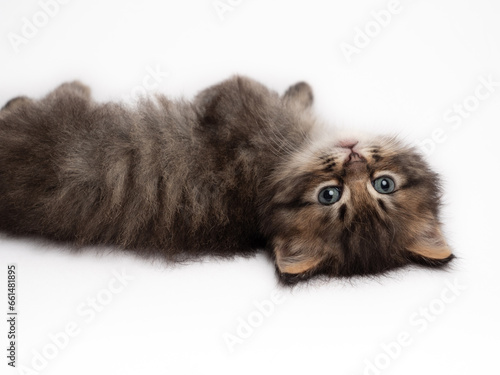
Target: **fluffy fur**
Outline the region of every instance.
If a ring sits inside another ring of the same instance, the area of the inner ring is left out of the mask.
[[[336,135],[325,137],[311,110],[313,96],[309,85],[302,83],[292,86],[283,96],[250,79],[237,76],[200,92],[192,102],[170,100],[161,95],[141,101],[133,108],[114,103],[98,103],[92,100],[89,88],[77,82],[65,83],[39,101],[22,97],[11,100],[0,113],[0,230],[17,235],[37,235],[82,245],[115,245],[145,254],[159,255],[174,261],[203,255],[228,256],[253,254],[259,247],[267,249],[275,262],[281,282],[294,283],[316,275],[343,276],[374,274],[412,263],[441,267],[454,257],[441,233],[438,215],[440,193],[438,177],[415,151],[391,137],[346,138]],[[318,192],[324,186],[336,186],[341,193],[340,201],[328,206],[318,203]],[[379,194],[372,185],[378,176],[390,176],[397,184],[392,194]]]

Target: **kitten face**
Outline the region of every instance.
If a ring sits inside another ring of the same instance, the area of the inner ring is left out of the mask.
[[[315,142],[304,148],[275,173],[273,184],[274,194],[268,219],[264,230],[270,234],[277,267],[284,281],[293,282],[319,274],[334,276],[348,276],[380,273],[413,262],[433,266],[441,266],[453,258],[452,254],[442,235],[438,218],[440,191],[437,175],[430,170],[422,158],[412,149],[391,138],[383,137],[365,139],[351,137],[319,144]]]

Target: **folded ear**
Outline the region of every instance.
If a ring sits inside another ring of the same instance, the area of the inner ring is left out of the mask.
[[[446,259],[452,256],[452,252],[445,240],[439,224],[436,224],[425,229],[408,248],[409,251],[416,254],[432,260],[441,260]]]
[[[274,249],[276,265],[281,273],[292,274],[298,274],[306,272],[316,267],[324,258],[323,254],[319,253],[307,248],[302,248],[296,245],[288,243],[284,241],[280,240],[276,241]]]
[[[312,106],[314,98],[312,90],[310,86],[305,82],[300,82],[296,84],[291,86],[290,86],[283,96],[283,98],[286,102],[291,103],[295,105],[300,109],[304,110],[309,108]]]

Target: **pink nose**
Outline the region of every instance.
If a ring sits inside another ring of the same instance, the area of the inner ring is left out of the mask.
[[[351,149],[356,146],[356,144],[359,142],[355,140],[343,140],[338,143],[339,147],[345,148],[349,148]]]

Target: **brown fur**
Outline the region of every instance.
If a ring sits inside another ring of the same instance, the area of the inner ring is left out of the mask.
[[[91,99],[90,89],[78,82],[64,84],[40,100],[15,98],[0,113],[0,230],[19,235],[39,235],[80,245],[113,245],[176,260],[206,255],[228,256],[253,254],[259,246],[270,250],[282,281],[293,283],[315,275],[344,276],[378,273],[413,262],[430,266],[442,266],[453,257],[441,234],[438,212],[440,195],[438,178],[415,151],[390,138],[377,136],[357,142],[356,148],[342,147],[342,140],[322,133],[310,109],[313,99],[312,91],[306,83],[295,84],[282,96],[247,78],[235,77],[202,91],[193,101],[172,101],[161,95],[143,100],[133,109],[116,103],[97,103]],[[395,176],[397,190],[391,194],[378,194],[370,184],[381,170]],[[320,205],[317,200],[318,189],[325,184],[337,186],[343,191],[340,201],[330,206]]]

